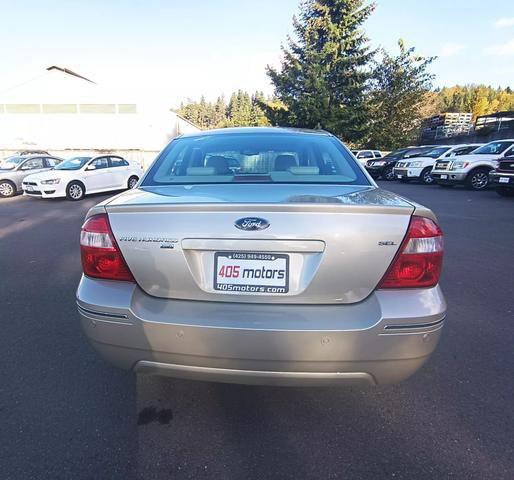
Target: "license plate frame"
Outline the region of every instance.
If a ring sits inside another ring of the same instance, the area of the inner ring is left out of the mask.
[[[27,190],[25,191],[32,192],[34,191],[34,187],[30,185],[26,185],[25,189]]]
[[[507,177],[499,177],[498,182],[504,184],[508,184],[510,181],[511,180]]]
[[[217,292],[243,295],[274,294],[282,295],[289,293],[290,254],[259,252],[217,251],[214,255],[213,282],[213,289]],[[221,267],[225,267],[226,271],[231,266],[230,276],[223,278],[227,272],[223,271],[223,275],[220,279]],[[238,277],[234,276],[234,267],[239,267],[237,271]],[[262,278],[262,274],[266,276],[271,274],[274,278]]]
[[[442,180],[446,180],[448,179],[448,175],[444,174],[441,174],[440,179]]]

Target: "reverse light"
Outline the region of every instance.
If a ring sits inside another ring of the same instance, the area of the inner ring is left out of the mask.
[[[53,178],[55,179],[41,180],[40,182],[41,184],[50,185],[59,184],[61,179],[59,178]]]
[[[423,217],[413,216],[404,240],[391,265],[379,284],[378,289],[405,288],[427,288],[437,285],[441,273],[444,247],[443,242],[443,234],[439,226],[433,220]]]
[[[81,258],[84,274],[90,277],[113,280],[135,282],[134,278],[124,259],[112,233],[107,214],[100,214],[88,218],[82,227],[80,237]]]

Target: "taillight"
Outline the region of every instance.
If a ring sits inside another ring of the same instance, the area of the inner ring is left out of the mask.
[[[91,277],[104,279],[135,282],[134,278],[127,265],[115,240],[111,230],[107,214],[99,214],[88,218],[82,227],[80,237],[81,258],[84,274]]]
[[[442,267],[443,253],[443,234],[439,226],[433,221],[427,218],[414,216],[411,220],[407,234],[396,256],[379,285],[378,289],[403,288],[420,288],[433,287],[438,283]]]

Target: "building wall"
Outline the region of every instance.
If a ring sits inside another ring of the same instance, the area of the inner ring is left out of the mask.
[[[199,130],[172,112],[146,108],[133,104],[0,104],[3,108],[3,114],[0,110],[0,148],[9,149],[36,148],[61,150],[66,148],[85,149],[128,149],[159,150],[177,135]],[[65,107],[69,109],[69,113],[52,113],[62,111]]]
[[[113,150],[151,152],[159,151],[173,138],[180,134],[200,130],[170,110],[165,101],[159,102],[152,102],[142,99],[136,101],[128,99],[120,94],[115,86],[105,87],[53,69],[44,73],[39,77],[0,93],[0,149],[9,150],[16,150],[36,148],[50,151],[75,150]]]

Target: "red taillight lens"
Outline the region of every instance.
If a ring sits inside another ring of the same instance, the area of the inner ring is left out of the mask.
[[[80,238],[81,255],[83,270],[84,274],[91,277],[104,279],[135,282],[135,281],[121,253],[112,233],[107,214],[100,214],[90,217],[82,226]]]
[[[423,288],[435,286],[438,282],[442,268],[443,252],[443,234],[439,226],[433,221],[427,218],[414,216],[411,220],[408,231],[399,251],[379,285],[378,289],[397,288]]]

